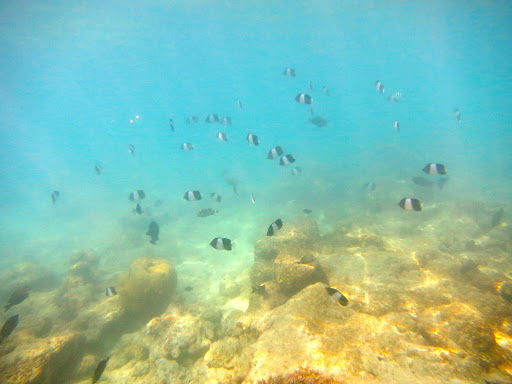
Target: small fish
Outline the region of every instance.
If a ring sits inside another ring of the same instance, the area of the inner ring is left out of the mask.
[[[259,140],[257,136],[252,133],[249,133],[246,138],[250,145],[253,146],[258,146],[259,144]]]
[[[283,75],[287,77],[296,77],[296,73],[295,69],[288,67],[283,71]]]
[[[312,124],[318,127],[323,127],[328,125],[328,124],[327,120],[322,117],[318,116],[316,116],[308,120],[312,123]]]
[[[393,125],[395,130],[399,132],[400,130],[400,125],[399,121],[394,121],[394,125]]]
[[[225,126],[230,126],[232,125],[232,121],[231,117],[224,117],[220,118],[220,123]]]
[[[200,217],[205,217],[213,215],[219,212],[217,211],[219,210],[215,210],[210,208],[204,208],[199,211],[198,210],[197,216]]]
[[[349,302],[347,298],[340,292],[337,289],[329,287],[326,287],[326,290],[329,296],[334,300],[343,306],[347,306]]]
[[[155,244],[159,239],[159,226],[155,221],[151,221],[149,225],[148,231],[145,234],[151,237],[150,243]]]
[[[95,168],[96,173],[99,175],[102,173],[103,169],[101,165],[100,164],[96,164],[94,168]]]
[[[375,87],[377,91],[381,93],[381,94],[384,93],[384,87],[383,83],[379,80],[378,79],[375,83]]]
[[[457,121],[457,123],[460,123],[461,119],[461,114],[459,109],[457,108],[455,108],[453,112],[455,117]]]
[[[400,92],[396,92],[394,93],[388,97],[388,101],[390,102],[392,101],[396,103],[401,101],[403,98],[403,94]]]
[[[421,203],[418,199],[414,198],[403,198],[398,204],[402,209],[407,210],[421,211],[422,209]]]
[[[137,214],[141,215],[143,212],[143,210],[140,204],[141,203],[137,203],[136,207],[134,211]]]
[[[5,310],[6,311],[12,307],[23,302],[24,300],[28,298],[30,290],[28,286],[24,286],[20,288],[13,292],[8,301],[7,305],[4,306]]]
[[[270,150],[268,154],[267,159],[275,159],[278,157],[282,156],[284,152],[281,146],[276,146]]]
[[[173,119],[170,118],[169,120],[169,124],[172,132],[175,132],[175,127]]]
[[[325,95],[330,96],[330,92],[328,88],[324,86],[323,88],[323,92]]]
[[[210,196],[215,202],[220,203],[222,201],[222,197],[219,194],[215,193],[210,193]]]
[[[239,98],[237,101],[237,106],[239,109],[243,109],[243,104],[241,100]]]
[[[218,250],[224,250],[231,251],[232,249],[232,245],[233,245],[230,239],[226,238],[216,237],[210,243],[210,245],[214,248]]]
[[[313,211],[310,209],[309,209],[306,208],[301,211],[306,214],[311,214]]]
[[[189,143],[184,143],[182,144],[181,144],[180,148],[184,151],[190,151],[194,149],[194,148],[193,144]]]
[[[306,105],[312,104],[313,100],[310,95],[303,93],[299,93],[295,98],[296,101],[300,104],[308,104]]]
[[[269,227],[267,232],[267,236],[272,236],[274,235],[282,228],[283,224],[282,220],[280,219],[278,219],[272,223]]]
[[[311,91],[315,90],[314,89],[314,85],[312,81],[310,81],[309,86]]]
[[[129,146],[129,151],[132,155],[133,156],[135,157],[136,151],[135,152],[135,148],[131,143]]]
[[[210,114],[206,117],[205,122],[209,123],[220,122],[220,119],[218,115],[216,114]]]
[[[0,331],[0,344],[12,333],[17,326],[19,322],[19,315],[13,315],[7,319],[2,328]]]
[[[60,196],[60,192],[55,190],[55,191],[52,192],[51,196],[52,204],[55,204],[57,200]]]
[[[145,192],[142,190],[137,190],[129,194],[129,200],[134,201],[138,201],[144,199],[146,196]]]
[[[104,371],[109,360],[109,357],[107,357],[107,358],[99,362],[92,377],[92,384],[96,384],[100,379],[101,376]]]
[[[280,165],[283,166],[287,166],[292,163],[295,162],[295,159],[293,155],[289,154],[285,155],[280,158]]]
[[[427,174],[432,175],[445,175],[446,173],[446,168],[443,164],[435,163],[429,163],[421,170]]]
[[[307,256],[303,256],[300,260],[295,263],[299,264],[309,264],[313,263],[316,259],[314,256],[310,255],[305,255]]]
[[[202,196],[201,192],[197,191],[187,191],[184,195],[184,199],[188,201],[197,201],[202,199]]]
[[[302,173],[302,168],[297,166],[295,167],[291,170],[291,174],[294,176],[296,176]]]
[[[116,296],[118,292],[117,293],[117,288],[113,286],[106,288],[106,296],[111,297]]]
[[[220,141],[227,142],[228,140],[227,134],[225,133],[220,132],[216,134],[216,138]]]
[[[499,210],[494,213],[491,220],[491,224],[493,228],[503,223],[504,208],[500,208]]]
[[[257,286],[251,286],[253,295],[255,293],[259,295],[264,296],[266,292],[266,288],[264,284],[261,284]]]
[[[158,207],[162,206],[163,202],[162,200],[156,200],[153,205],[155,206],[153,207]]]
[[[375,191],[377,186],[376,187],[376,183],[373,182],[369,182],[365,184],[364,187],[367,191]]]
[[[188,286],[183,289],[188,292],[189,292],[193,290],[193,287],[192,286]]]
[[[186,123],[190,125],[191,124],[197,124],[199,121],[199,117],[195,115],[187,117],[186,122]]]
[[[255,193],[251,193],[251,199],[253,204],[257,203],[256,202],[254,194]]]

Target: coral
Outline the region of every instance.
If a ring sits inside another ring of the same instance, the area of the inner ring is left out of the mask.
[[[300,367],[299,369],[292,373],[276,376],[272,376],[264,381],[264,379],[258,380],[257,384],[342,384],[342,382],[335,379],[329,376],[324,376],[319,372],[309,368]]]

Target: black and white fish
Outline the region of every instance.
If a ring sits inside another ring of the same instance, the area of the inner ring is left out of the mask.
[[[310,95],[303,93],[299,93],[295,98],[296,101],[300,104],[308,104],[306,105],[312,104],[313,100]]]
[[[55,190],[54,190],[51,195],[52,204],[55,204],[57,200],[60,196],[60,192]]]
[[[129,152],[133,155],[131,156],[135,156],[136,153],[135,148],[131,143],[129,146]]]
[[[274,235],[282,228],[283,224],[282,220],[280,219],[278,219],[272,223],[269,227],[267,232],[267,236],[272,236]]]
[[[332,299],[337,302],[343,306],[347,306],[349,302],[347,298],[340,292],[336,289],[331,287],[326,287],[326,290],[328,294],[331,298]]]
[[[135,209],[134,210],[135,213],[140,215],[144,212],[139,202],[138,202]]]
[[[5,311],[9,310],[12,307],[23,302],[24,300],[28,298],[30,291],[29,287],[28,286],[24,286],[20,288],[19,288],[15,291],[12,294],[9,299],[7,303],[8,304],[4,306]]]
[[[375,87],[378,92],[383,93],[384,93],[384,87],[383,83],[379,80],[378,79],[375,83]]]
[[[289,77],[296,77],[296,73],[295,69],[288,67],[283,71],[283,75]]]
[[[401,101],[403,99],[404,95],[400,92],[396,92],[394,93],[388,97],[388,101],[391,102],[391,101],[396,102],[396,103]]]
[[[188,201],[197,201],[202,199],[202,196],[201,192],[197,191],[187,191],[184,195],[184,199]]]
[[[210,196],[215,202],[220,203],[222,201],[222,197],[219,194],[215,193],[210,193]]]
[[[323,88],[323,93],[328,96],[330,96],[330,92],[328,88],[325,86]]]
[[[102,173],[103,169],[103,168],[100,164],[96,164],[95,166],[95,170],[98,175],[100,175]]]
[[[400,125],[399,121],[394,121],[394,129],[399,132],[400,130]]]
[[[293,155],[289,154],[285,155],[280,158],[280,165],[283,166],[287,166],[290,164],[295,162],[296,161]]]
[[[228,141],[228,138],[226,133],[219,132],[216,134],[216,138],[221,141],[226,142]]]
[[[257,146],[259,145],[259,141],[258,137],[254,134],[253,133],[249,133],[246,138],[250,145],[253,146]]]
[[[230,126],[232,125],[232,121],[231,117],[224,117],[220,118],[220,123],[225,126]]]
[[[283,150],[281,146],[276,146],[270,150],[268,154],[267,159],[275,159],[283,155]]]
[[[446,173],[446,168],[443,164],[435,163],[429,163],[421,170],[427,174],[432,175],[445,175]]]
[[[206,117],[205,122],[209,123],[213,123],[221,121],[220,120],[219,116],[216,114],[210,114]]]
[[[297,166],[295,167],[291,170],[291,174],[294,176],[296,176],[302,173],[302,168]]]
[[[92,384],[96,384],[100,379],[102,374],[104,371],[109,360],[109,357],[107,357],[107,358],[103,360],[98,364],[92,377]]]
[[[155,244],[159,239],[159,226],[155,221],[151,221],[149,225],[148,231],[145,234],[151,237],[150,243]]]
[[[264,284],[261,284],[257,286],[251,286],[253,295],[255,293],[259,295],[264,296],[265,294],[266,288]]]
[[[237,106],[239,109],[243,109],[243,104],[241,100],[239,98],[237,101]]]
[[[195,115],[191,115],[193,116],[188,116],[186,120],[186,123],[190,125],[191,124],[197,124],[199,121],[199,117]]]
[[[129,194],[129,200],[134,201],[138,201],[144,199],[146,196],[145,192],[142,190],[137,190]]]
[[[254,193],[251,193],[251,200],[254,205],[256,202]]]
[[[455,117],[457,121],[457,123],[460,123],[461,119],[461,114],[459,109],[457,108],[455,108],[453,112]]]
[[[226,238],[216,237],[210,243],[210,245],[214,248],[218,250],[224,250],[231,251],[232,249],[233,244],[230,239]]]
[[[8,318],[0,331],[0,344],[12,333],[17,326],[19,322],[19,315],[17,314]]]
[[[211,208],[202,208],[202,209],[198,211],[197,216],[200,217],[206,217],[211,216],[219,212],[217,211],[219,210],[215,210]]]
[[[171,129],[172,132],[175,132],[175,127],[174,122],[172,118],[170,118],[169,121],[169,125]]]
[[[418,199],[414,198],[408,198],[410,197],[406,198],[403,198],[398,204],[402,209],[407,210],[421,211],[422,209],[421,203]]]
[[[117,293],[117,288],[113,286],[106,288],[106,296],[111,297],[116,296],[118,292]]]
[[[326,119],[320,116],[316,116],[308,120],[312,123],[312,124],[318,127],[323,127],[328,125],[328,123]]]
[[[182,144],[181,144],[180,148],[184,151],[190,151],[194,149],[194,148],[193,144],[189,143],[184,143]]]

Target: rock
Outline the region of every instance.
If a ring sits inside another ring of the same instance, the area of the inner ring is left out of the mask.
[[[70,257],[69,264],[68,278],[73,277],[77,279],[82,280],[79,284],[84,284],[84,281],[90,283],[96,281],[98,275],[99,257],[93,250],[88,250],[75,253]]]
[[[239,354],[242,349],[242,346],[238,338],[232,337],[227,337],[216,342],[212,343],[209,350],[204,357],[204,359],[208,367],[213,368],[222,368],[220,367],[233,368],[228,363]]]
[[[319,263],[316,261],[312,264],[298,264],[294,258],[290,257],[280,257],[275,262],[274,266],[276,277],[280,292],[287,296],[291,296],[297,293],[304,288],[316,282],[322,282],[328,286],[328,280]]]
[[[502,283],[499,289],[499,293],[502,298],[506,301],[510,303],[512,303],[512,282],[510,281],[506,281]]]

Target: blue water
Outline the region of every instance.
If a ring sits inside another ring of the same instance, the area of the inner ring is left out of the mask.
[[[429,202],[468,200],[511,202],[510,175],[512,168],[512,4],[506,1],[480,2],[371,2],[295,1],[269,2],[222,1],[86,2],[3,2],[0,6],[0,117],[1,263],[35,259],[57,266],[74,250],[89,247],[127,252],[138,247],[151,248],[144,233],[152,216],[161,223],[160,248],[185,255],[217,236],[232,237],[240,248],[250,251],[272,220],[293,213],[289,202],[323,212],[334,222],[344,217],[344,207],[363,203],[361,185],[375,180],[391,210],[411,190],[403,181],[419,175],[426,162],[441,162],[447,166],[451,180],[444,193]],[[223,194],[222,213],[206,223],[194,217],[198,207],[212,207],[211,201],[190,204],[181,198],[188,189]],[[298,177],[265,156],[277,144],[295,156],[304,173]],[[314,113],[328,118],[329,127],[319,128],[309,124],[309,107],[294,102],[298,92],[312,93]],[[142,204],[151,211],[140,217],[133,215],[129,192],[143,188],[149,197]],[[208,112],[233,117],[233,127],[203,123]],[[240,194],[236,196],[221,176],[225,170],[240,179]],[[249,131],[258,135],[262,145],[251,148],[245,139]],[[388,103],[387,97],[398,90],[405,95],[400,103]],[[218,131],[228,132],[229,143],[219,143],[214,137]],[[286,66],[296,68],[297,78],[286,78],[282,73]],[[188,115],[199,115],[200,124],[189,126],[184,121]],[[375,80],[381,80],[387,89],[382,96],[374,89]],[[191,142],[197,147],[189,153],[178,149],[183,142]],[[54,206],[49,198],[54,189],[62,195]],[[458,125],[452,112],[458,106],[463,119]],[[105,168],[99,177],[93,170],[97,162]],[[168,118],[175,119],[176,133],[169,130]],[[400,120],[401,132],[393,131],[393,121]],[[129,143],[137,148],[135,158],[128,151]],[[165,203],[159,208],[151,206],[158,198]],[[323,85],[330,89],[330,98],[322,93]],[[250,201],[251,192],[257,197],[256,208]],[[237,109],[237,99],[243,100],[244,110]]]

